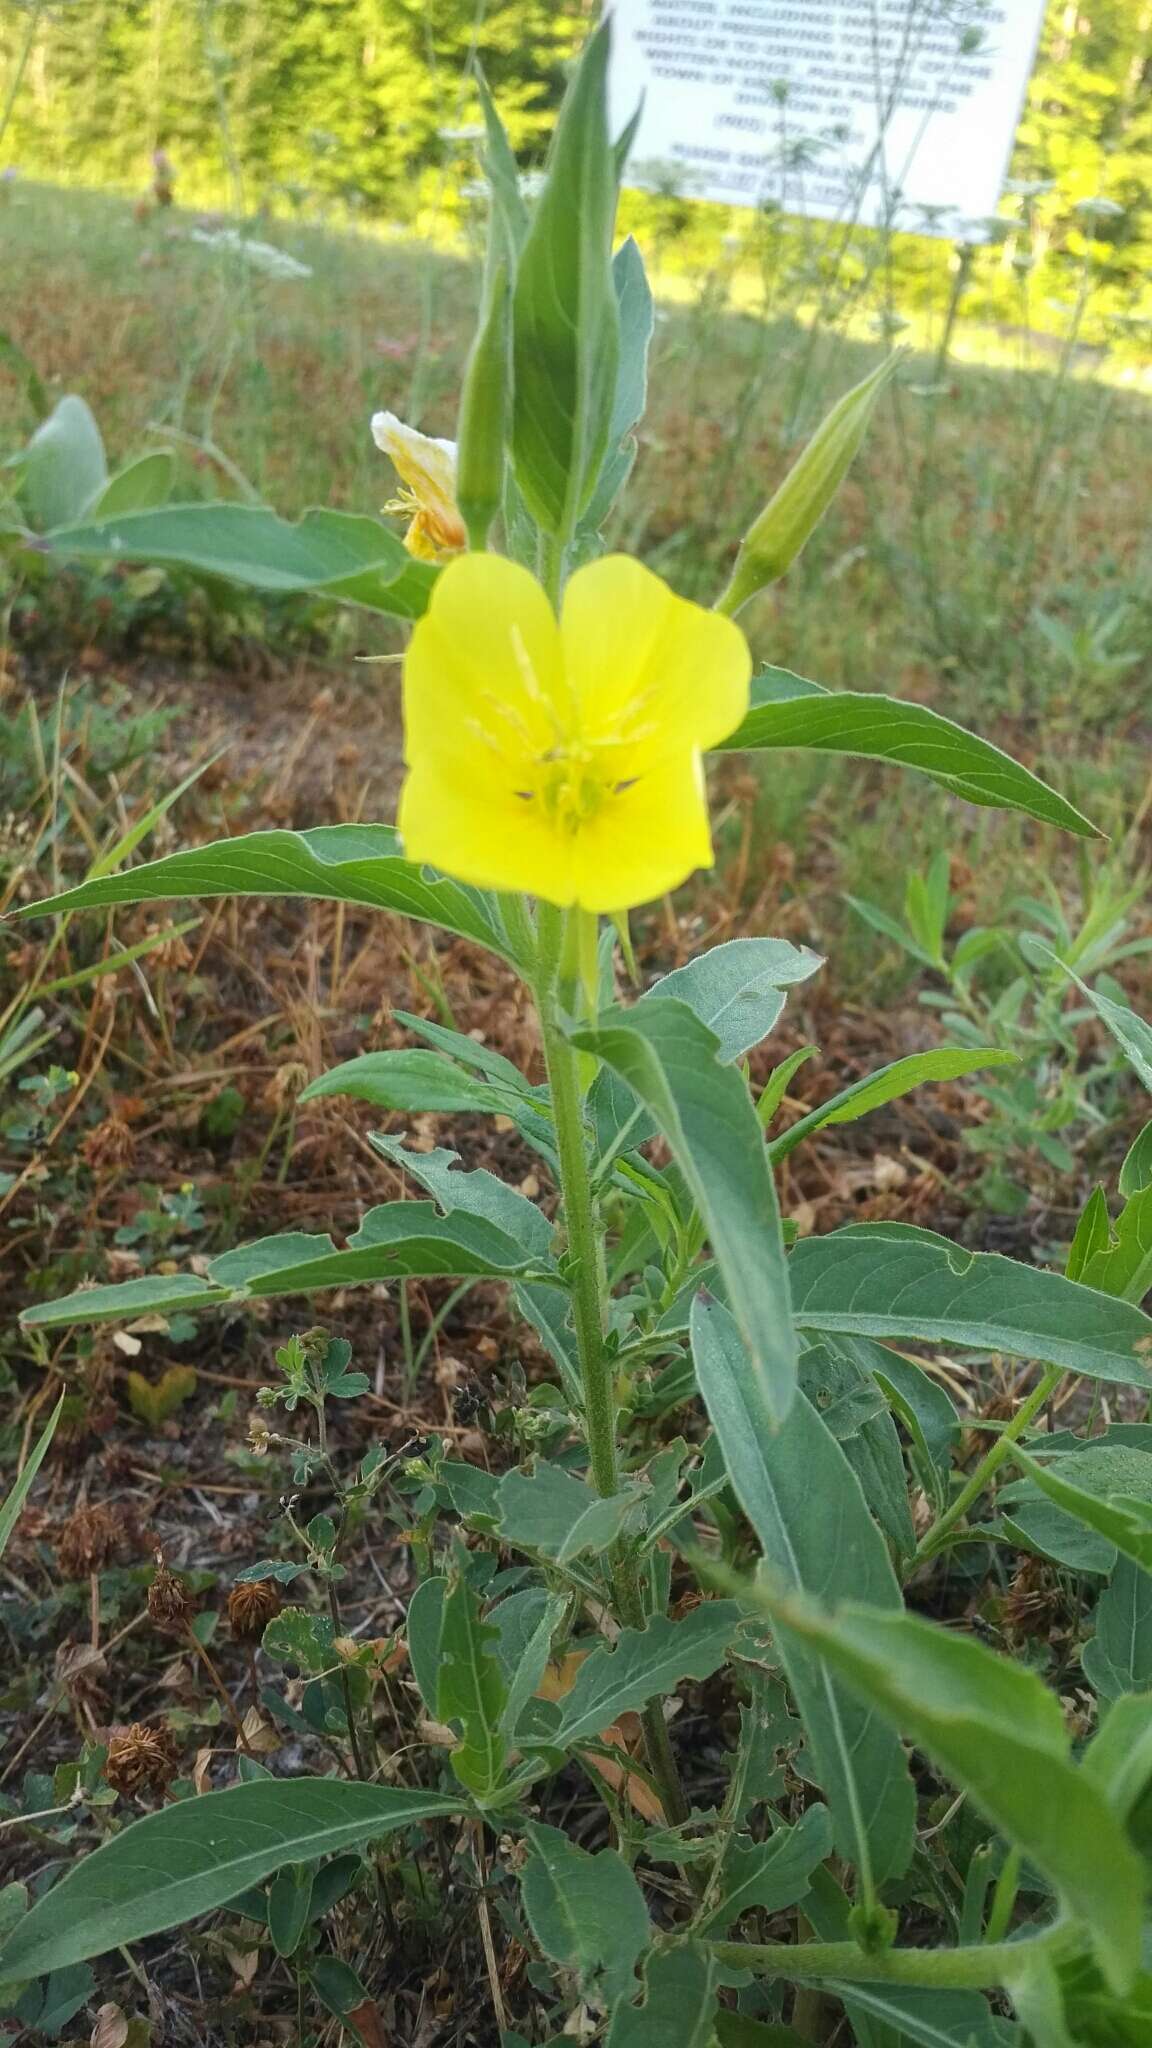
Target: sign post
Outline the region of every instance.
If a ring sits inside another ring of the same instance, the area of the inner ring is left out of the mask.
[[[1045,10],[1045,0],[846,0],[613,0],[612,113],[618,131],[644,101],[625,182],[637,187],[669,186],[693,196],[746,207],[772,202],[788,212],[972,241],[986,239],[985,219],[996,211]]]

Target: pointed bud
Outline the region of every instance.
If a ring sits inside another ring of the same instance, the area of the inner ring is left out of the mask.
[[[742,543],[730,584],[715,608],[732,616],[756,593],[780,578],[792,564],[825,513],[862,444],[876,400],[890,378],[900,355],[896,352],[841,399],[823,421]]]
[[[457,502],[473,549],[484,550],[490,528],[503,500],[505,468],[505,426],[510,376],[510,322],[511,302],[507,265],[498,262],[493,268],[480,323],[464,374],[457,428],[458,453]]]

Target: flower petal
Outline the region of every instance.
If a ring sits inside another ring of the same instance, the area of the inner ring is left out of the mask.
[[[698,752],[683,751],[656,763],[629,787],[606,800],[600,812],[585,822],[574,839],[574,900],[587,910],[605,913],[631,908],[673,890],[695,870],[714,864],[702,762]],[[541,884],[536,884],[537,893],[546,893]]]
[[[411,770],[400,798],[398,826],[407,859],[429,863],[474,886],[539,895],[563,907],[574,901],[574,839],[557,833],[535,804],[514,798],[495,798],[474,748],[470,766],[457,764],[451,770],[430,761]]]
[[[462,786],[475,786],[494,800],[513,799],[516,789],[530,786],[533,763],[558,740],[552,708],[562,688],[558,627],[544,590],[526,569],[494,554],[476,553],[458,556],[447,564],[435,584],[428,609],[416,626],[404,663],[405,758],[411,768],[457,763]]]
[[[735,729],[746,712],[752,660],[743,634],[732,620],[676,596],[658,576],[630,557],[613,554],[589,564],[573,574],[562,603],[561,628],[566,674],[579,708],[582,729],[589,738],[604,739],[618,732],[629,753],[628,760],[612,756],[624,774],[640,768],[645,760],[678,750],[713,746]]]

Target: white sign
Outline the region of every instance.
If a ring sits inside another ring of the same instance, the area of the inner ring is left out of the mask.
[[[1045,0],[615,0],[611,95],[614,130],[621,131],[644,97],[640,125],[630,156],[627,183],[749,207],[769,201],[792,213],[897,226],[906,231],[980,240],[999,200],[1045,9]]]

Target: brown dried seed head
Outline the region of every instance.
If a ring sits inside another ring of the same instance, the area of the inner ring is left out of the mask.
[[[169,1570],[162,1557],[159,1557],[155,1574],[147,1594],[147,1605],[150,1618],[160,1627],[171,1628],[182,1624],[188,1619],[191,1603],[183,1582]]]
[[[109,1786],[123,1794],[134,1795],[145,1790],[160,1794],[167,1789],[176,1773],[177,1755],[175,1743],[167,1730],[153,1728],[137,1723],[113,1732],[109,1739],[104,1774]]]
[[[228,1620],[233,1636],[240,1641],[259,1641],[266,1624],[279,1613],[283,1604],[280,1588],[274,1580],[243,1581],[231,1588],[227,1603]]]
[[[109,1563],[119,1549],[123,1532],[121,1519],[109,1508],[99,1504],[78,1507],[62,1526],[56,1542],[57,1559],[62,1575],[68,1579],[79,1579],[101,1570]]]
[[[84,1140],[81,1149],[84,1160],[93,1170],[99,1172],[121,1165],[130,1164],[135,1156],[135,1137],[128,1124],[120,1117],[113,1115],[106,1118],[92,1129]]]

